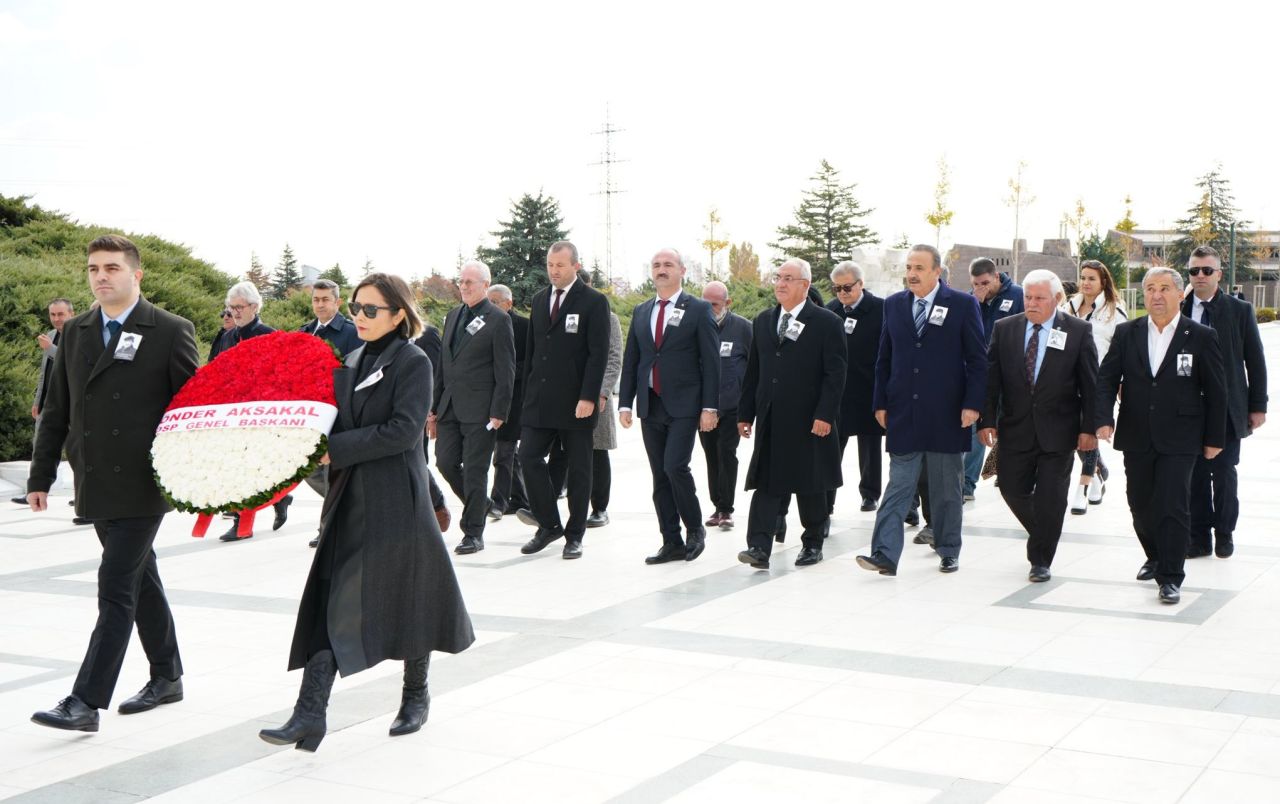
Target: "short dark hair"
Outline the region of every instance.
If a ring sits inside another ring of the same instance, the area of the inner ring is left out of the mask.
[[[1213,258],[1221,265],[1221,258],[1219,252],[1209,244],[1198,245],[1190,254],[1188,258]]]
[[[50,301],[47,307],[51,307],[60,304],[67,306],[68,310],[74,313],[74,304],[68,299],[61,296]]]
[[[378,272],[369,274],[356,285],[351,294],[351,299],[354,300],[362,288],[371,286],[382,295],[388,306],[405,312],[405,317],[399,325],[397,331],[403,338],[414,338],[423,331],[422,320],[417,308],[413,293],[404,279],[396,275]]]
[[[991,259],[987,257],[978,257],[972,261],[969,267],[969,272],[972,277],[975,277],[986,274],[996,274],[997,270],[995,262]]]
[[[548,256],[552,253],[557,251],[566,250],[570,251],[572,264],[580,264],[579,252],[577,247],[572,242],[565,240],[554,242],[548,249]]]
[[[337,283],[327,279],[317,279],[312,285],[312,290],[333,291],[335,298],[341,298],[341,290]]]
[[[135,271],[141,267],[140,253],[136,245],[129,239],[121,235],[110,234],[97,237],[87,247],[87,256],[97,252],[123,252],[127,262]]]

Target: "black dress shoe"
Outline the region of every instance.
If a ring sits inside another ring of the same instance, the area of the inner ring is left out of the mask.
[[[738,560],[742,563],[747,564],[756,569],[769,569],[770,557],[759,548],[752,547],[739,553]]]
[[[562,559],[571,560],[581,558],[583,553],[581,539],[575,540],[567,540],[562,551]]]
[[[90,707],[73,694],[63,699],[54,709],[34,713],[30,719],[37,724],[59,729],[93,732],[99,731],[99,715],[97,710]]]
[[[1029,576],[1029,581],[1039,583],[1048,582],[1051,578],[1051,574],[1048,567],[1038,566],[1033,566],[1030,571]]]
[[[774,536],[775,542],[784,544],[787,531],[787,524],[785,516],[779,515],[776,521]]]
[[[461,541],[455,548],[454,553],[461,555],[472,554],[484,550],[484,545],[483,538],[468,535],[463,537]]]
[[[539,528],[533,537],[526,544],[521,547],[521,553],[527,555],[533,554],[539,552],[552,542],[564,536],[563,532],[546,530]]]
[[[705,530],[695,533],[691,533],[687,536],[685,548],[685,561],[692,561],[698,558],[703,552],[705,548]]]
[[[1212,550],[1202,547],[1190,547],[1186,554],[1186,559],[1192,559],[1210,556],[1213,552]]]
[[[1176,604],[1180,602],[1180,591],[1178,587],[1172,583],[1160,584],[1159,593],[1159,598],[1162,604]]]
[[[317,548],[319,545],[320,537],[319,534],[309,542],[309,547],[313,548]]]
[[[920,518],[918,509],[911,509],[904,519],[904,524],[911,526],[917,526],[920,522]]]
[[[682,544],[665,544],[665,543],[656,554],[646,557],[644,562],[648,565],[654,565],[661,564],[673,561],[682,561],[686,559],[686,547]]]
[[[863,498],[860,508],[861,511],[866,512],[877,510],[877,501],[867,498]]]
[[[516,516],[519,521],[526,525],[534,527],[539,527],[538,521],[532,512],[532,511],[526,508],[516,510]]]
[[[503,511],[495,505],[491,505],[487,514],[490,521],[500,521],[504,515]]]
[[[79,526],[92,525],[93,521],[91,518],[76,516],[72,519],[73,525]]]
[[[874,553],[868,556],[860,555],[856,557],[857,564],[863,569],[871,571],[876,571],[883,575],[892,576],[896,576],[896,572],[897,568],[895,564],[879,553]]]
[[[913,543],[918,544],[926,544],[932,546],[934,545],[934,535],[931,526],[926,525],[912,539]]]
[[[606,511],[601,511],[597,512],[593,511],[586,520],[585,525],[588,528],[595,528],[602,527],[609,524],[610,520]]]
[[[121,703],[118,708],[119,713],[125,715],[139,713],[151,710],[160,705],[182,701],[184,696],[181,678],[170,680],[160,677],[153,677],[137,694]]]
[[[822,535],[824,540],[830,537],[830,517],[829,517],[824,521],[822,529]]]
[[[958,569],[958,559],[955,557],[942,557],[940,562],[939,571],[943,573],[955,573]]]
[[[17,496],[12,498],[11,497],[11,502],[18,505],[29,505],[27,498],[24,496]]]
[[[272,506],[275,514],[272,527],[273,531],[279,530],[286,523],[288,515],[288,508],[291,504],[293,500],[292,495],[287,495]]]
[[[233,542],[237,541],[241,538],[238,534],[239,522],[239,515],[234,515],[229,529],[219,537],[219,540],[225,542]],[[251,533],[242,538],[251,538],[253,534]]]
[[[1141,581],[1151,580],[1155,578],[1156,570],[1156,561],[1148,561],[1141,566],[1136,576],[1136,580]]]
[[[795,562],[795,566],[808,566],[816,564],[823,560],[823,552],[819,549],[805,547],[800,552]]]
[[[1215,547],[1215,552],[1218,558],[1227,558],[1234,554],[1234,546],[1232,534],[1218,534],[1216,538]]]

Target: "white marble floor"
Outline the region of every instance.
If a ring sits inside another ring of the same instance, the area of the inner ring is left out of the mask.
[[[1021,532],[988,480],[965,510],[965,542],[958,574],[941,575],[930,549],[909,545],[897,579],[861,572],[852,559],[868,545],[874,514],[859,512],[853,493],[841,496],[823,564],[797,570],[794,535],[764,573],[738,564],[749,496],[740,493],[738,529],[714,533],[698,561],[649,567],[641,559],[658,546],[638,428],[624,432],[614,465],[612,524],[588,532],[582,561],[562,562],[557,547],[530,558],[517,552],[530,532],[512,517],[490,526],[485,552],[455,561],[481,640],[463,655],[433,658],[431,721],[416,735],[394,739],[385,734],[399,700],[399,668],[391,663],[337,682],[330,711],[331,731],[316,754],[265,745],[255,732],[283,719],[297,692],[298,675],[284,670],[296,603],[309,564],[319,499],[302,488],[285,529],[236,544],[190,538],[191,516],[167,516],[157,545],[186,663],[186,701],[132,717],[105,711],[97,735],[61,733],[29,723],[31,711],[51,706],[68,692],[95,616],[96,541],[89,528],[73,528],[64,495],[42,516],[2,503],[0,522],[0,798],[26,802],[389,802],[974,802],[1280,802],[1280,630],[1274,625],[1280,598],[1279,424],[1277,420],[1246,441],[1240,470],[1243,510],[1234,558],[1190,560],[1182,605],[1160,606],[1153,585],[1132,580],[1142,558],[1129,524],[1120,456],[1109,454],[1113,477],[1104,503],[1068,520],[1051,584],[1028,585]],[[146,659],[134,643],[116,697],[125,698],[145,681]],[[1267,326],[1263,334],[1273,365],[1280,364],[1280,327]]]

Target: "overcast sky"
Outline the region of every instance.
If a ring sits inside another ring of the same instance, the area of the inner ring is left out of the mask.
[[[823,157],[853,183],[884,243],[934,240],[925,221],[941,155],[951,164],[953,224],[942,241],[1003,246],[1013,237],[1013,211],[1003,203],[1019,159],[1035,201],[1023,214],[1022,233],[1036,250],[1079,196],[1103,230],[1121,218],[1126,193],[1141,227],[1169,226],[1196,200],[1194,179],[1221,162],[1244,216],[1263,228],[1280,228],[1280,160],[1276,157],[1280,14],[1270,3],[879,3],[870,11],[852,3],[574,3],[64,2],[4,0],[0,4],[0,194],[25,195],[80,220],[176,239],[228,272],[242,273],[253,251],[271,268],[287,241],[303,263],[355,269],[366,260],[407,276],[452,272],[458,251],[469,255],[523,192],[556,196],[587,263],[605,252],[601,156],[606,105],[616,126],[617,184],[614,266],[637,280],[651,253],[668,243],[697,258],[708,209],[718,207],[726,236],[764,251]]]

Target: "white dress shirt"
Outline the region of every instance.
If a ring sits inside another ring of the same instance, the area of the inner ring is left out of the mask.
[[[1177,317],[1170,321],[1161,332],[1151,317],[1148,315],[1148,348],[1151,372],[1153,376],[1157,374],[1170,346],[1175,333],[1178,321]]]
[[[554,313],[556,300],[557,288],[552,284],[549,288],[549,296],[548,309],[550,313]],[[565,298],[574,285],[578,281],[576,277],[562,292],[560,296],[560,302],[562,306]]]

